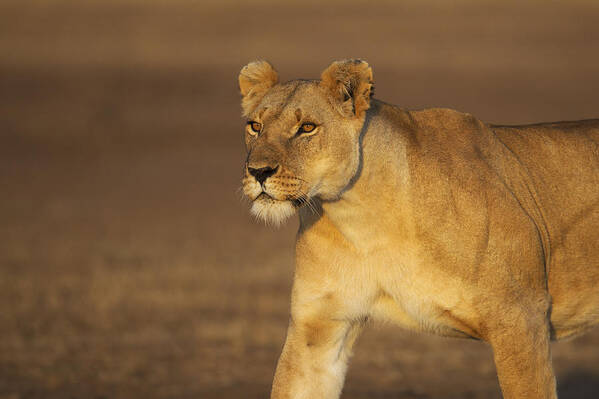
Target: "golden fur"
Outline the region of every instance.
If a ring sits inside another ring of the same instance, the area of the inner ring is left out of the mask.
[[[279,224],[298,210],[300,223],[296,246],[296,263],[289,329],[274,380],[271,398],[336,398],[340,395],[351,346],[368,318],[390,320],[406,328],[450,336],[483,339],[491,345],[504,398],[556,398],[549,340],[581,334],[599,320],[599,120],[516,126],[493,126],[464,113],[446,109],[409,111],[372,99],[372,71],[366,62],[355,60],[334,62],[323,72],[320,80],[298,80],[280,84],[274,68],[264,60],[244,66],[239,78],[244,116],[257,124],[247,126],[246,143],[248,151],[243,189],[252,202],[252,213],[270,223]],[[317,125],[313,132],[301,133],[305,123]]]

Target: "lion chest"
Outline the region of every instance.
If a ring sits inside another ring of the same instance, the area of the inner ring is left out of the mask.
[[[458,278],[439,272],[438,268],[414,256],[406,248],[402,254],[401,247],[394,247],[390,242],[385,245],[367,253],[359,254],[353,252],[337,253],[329,251],[324,252],[331,256],[331,263],[334,267],[334,277],[330,280],[337,284],[337,290],[350,312],[349,317],[367,317],[393,323],[410,330],[454,337],[480,337],[472,317],[475,313],[470,305],[472,301],[468,295],[469,291]]]
[[[472,291],[471,287],[464,286],[463,279],[446,272],[442,261],[432,259],[420,248],[420,244],[409,231],[387,226],[384,221],[376,224],[365,222],[371,219],[356,211],[343,213],[343,223],[329,224],[326,218],[321,219],[313,231],[303,237],[310,258],[318,279],[315,285],[337,293],[348,318],[370,317],[374,319],[389,321],[411,330],[428,332],[446,336],[469,337],[478,337],[472,299],[469,295]],[[302,256],[301,250],[299,254],[300,261]]]
[[[413,260],[402,260],[400,256],[396,262],[376,262],[370,266],[376,271],[378,292],[374,299],[370,313],[373,318],[392,322],[406,329],[454,337],[478,337],[470,319],[473,312],[469,305],[470,301],[463,286],[457,279],[437,273],[434,268],[429,268]]]

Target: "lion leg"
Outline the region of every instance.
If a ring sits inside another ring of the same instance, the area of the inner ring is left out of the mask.
[[[352,347],[360,332],[364,323],[360,321],[335,320],[323,318],[295,319],[290,324],[285,344],[276,369],[271,395],[271,399],[329,399],[338,398],[340,395]]]
[[[510,315],[510,325],[504,325],[488,331],[488,340],[493,349],[494,359],[501,388],[504,398],[509,399],[523,398],[536,399],[557,398],[556,391],[556,382],[551,362],[549,320],[545,312],[523,311]]]

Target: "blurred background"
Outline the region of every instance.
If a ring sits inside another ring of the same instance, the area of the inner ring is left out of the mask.
[[[267,398],[275,364],[285,336],[296,221],[277,231],[253,221],[239,191],[244,157],[237,77],[240,67],[257,58],[268,59],[279,71],[282,79],[315,78],[334,59],[363,57],[373,66],[377,97],[409,109],[442,106],[469,112],[488,122],[514,123],[599,118],[599,3],[592,1],[422,1],[380,2],[361,0],[320,2],[314,1],[52,0],[0,1],[0,399],[41,398]],[[490,349],[483,343],[412,334],[391,326],[371,326],[358,342],[343,398],[500,398]],[[575,340],[554,344],[553,351],[561,398],[599,398],[599,330]]]

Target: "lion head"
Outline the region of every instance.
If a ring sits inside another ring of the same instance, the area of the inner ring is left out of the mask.
[[[295,80],[279,84],[277,71],[266,61],[251,62],[241,70],[239,77],[243,114],[247,119],[245,138],[247,152],[242,189],[252,203],[251,212],[257,217],[271,224],[278,225],[294,214],[295,210],[314,199],[331,200],[338,198],[358,170],[360,159],[359,138],[372,93],[372,70],[366,62],[359,60],[346,60],[332,63],[322,74],[320,80]]]

